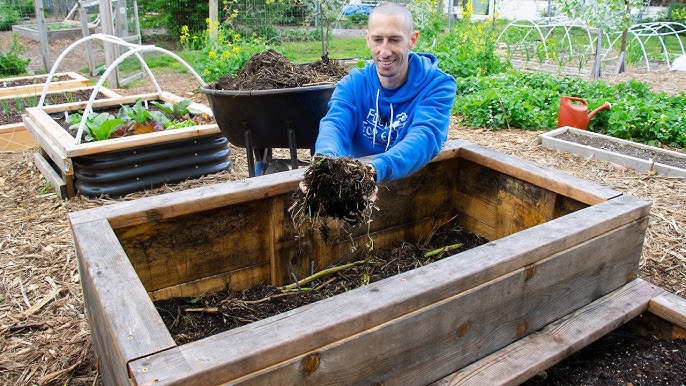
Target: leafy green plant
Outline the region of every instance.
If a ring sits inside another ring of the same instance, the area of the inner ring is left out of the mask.
[[[12,26],[16,24],[20,20],[21,16],[18,10],[13,6],[12,6],[5,1],[1,1],[0,4],[0,31],[10,30]]]
[[[19,56],[24,53],[25,49],[18,41],[18,36],[16,33],[12,33],[12,42],[9,47],[7,52],[0,52],[0,75],[19,75],[25,73],[30,60],[31,59],[23,59]]]
[[[121,106],[116,116],[109,113],[99,113],[91,112],[87,117],[84,128],[85,133],[84,140],[88,142],[109,139],[115,136],[120,137],[148,133],[209,123],[214,119],[203,113],[195,114],[189,110],[191,100],[183,100],[176,104],[166,103],[162,104],[155,101],[150,103],[161,111],[149,110],[147,102],[139,98],[132,106],[126,105]],[[82,113],[75,113],[67,116],[66,121],[71,125],[69,128],[72,132],[77,130],[82,120]]]
[[[147,108],[147,101],[144,107],[142,99],[138,98],[133,106],[122,105],[117,116],[120,119],[124,122],[132,122],[141,125],[146,125],[151,120],[157,122],[164,123],[168,121],[168,120],[164,114],[158,111],[149,111]]]
[[[157,107],[171,120],[178,120],[182,119],[185,115],[190,115],[189,107],[192,101],[189,100],[183,100],[180,102],[175,104],[171,104],[167,102],[161,103],[155,101],[150,102]]]
[[[84,126],[85,137],[84,138],[87,142],[104,140],[109,139],[116,130],[123,124],[122,120],[117,118],[109,113],[100,113],[90,112],[87,117]],[[66,121],[77,128],[82,120],[82,114],[77,113],[68,116]]]
[[[10,115],[11,108],[10,105],[10,101],[7,99],[2,99],[1,101],[0,99],[0,103],[2,107],[3,115],[8,116]]]
[[[496,31],[482,23],[474,24],[468,19],[463,18],[456,23],[449,32],[439,35],[432,51],[439,60],[439,65],[441,69],[455,77],[462,77],[495,74],[505,71],[508,66],[496,53]],[[418,50],[422,50],[421,46]]]

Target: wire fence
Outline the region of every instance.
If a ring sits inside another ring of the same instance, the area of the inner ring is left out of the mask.
[[[218,0],[218,20],[236,31],[247,36],[254,34],[270,39],[276,38],[286,41],[315,39],[316,28],[318,21],[314,11],[324,2],[320,0]],[[187,26],[191,32],[199,32],[208,28],[209,0],[137,0],[137,9],[133,8],[134,0],[112,0],[113,8],[120,2],[126,3],[129,31],[135,30],[134,23],[139,22],[144,40],[147,35],[165,35],[174,40],[178,40],[183,26]],[[325,3],[335,5],[340,12],[333,28],[365,28],[368,11],[381,0],[333,0]],[[12,24],[26,24],[35,22],[34,0],[0,0],[0,29],[11,29]],[[79,14],[75,12],[76,0],[42,0],[46,22],[59,22],[68,17],[78,20]],[[513,0],[472,0],[473,7],[495,8],[495,12],[509,8],[521,8],[521,3],[532,3],[544,10],[549,2],[544,0],[522,2]],[[684,8],[686,0],[651,0],[649,5]],[[445,0],[445,9],[450,12],[463,4],[465,0]],[[97,17],[98,5],[88,10],[92,18]],[[137,21],[132,16],[137,12],[139,16]],[[400,2],[406,3],[412,0],[394,0]]]

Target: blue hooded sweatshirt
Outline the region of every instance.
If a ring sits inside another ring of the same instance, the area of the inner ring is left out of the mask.
[[[321,120],[314,153],[335,157],[345,156],[355,158],[375,154],[371,161],[377,173],[377,182],[389,181],[407,176],[423,167],[438,154],[447,136],[451,109],[456,92],[456,83],[453,77],[438,69],[436,57],[431,54],[410,52],[408,78],[402,86],[392,90],[384,89],[379,82],[375,63],[370,64],[362,69],[355,69],[338,83],[331,98],[327,115]]]

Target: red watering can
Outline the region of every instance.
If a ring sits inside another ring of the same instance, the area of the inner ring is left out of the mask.
[[[587,102],[582,98],[566,96],[561,96],[560,105],[558,115],[558,127],[571,126],[580,129],[586,130],[592,117],[598,112],[602,110],[608,110],[611,108],[611,104],[607,102],[589,113]]]

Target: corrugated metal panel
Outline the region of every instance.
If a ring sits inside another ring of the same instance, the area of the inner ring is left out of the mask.
[[[112,197],[117,197],[133,192],[161,186],[166,183],[172,183],[195,178],[225,170],[230,166],[228,140],[221,134],[199,137],[134,148],[78,157],[74,159],[74,184],[79,193],[88,196],[108,195]]]

